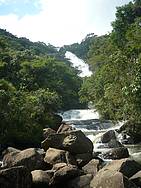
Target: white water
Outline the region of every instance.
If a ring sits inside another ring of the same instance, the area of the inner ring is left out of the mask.
[[[121,125],[122,124],[117,124],[116,126],[112,123],[113,122],[109,120],[101,121],[99,118],[99,116],[98,111],[97,113],[95,109],[81,109],[77,110],[73,110],[65,111],[64,113],[60,114],[63,118],[63,121],[70,123],[72,126],[79,130],[81,130],[93,141],[96,134],[104,132],[109,129],[118,129]]]
[[[83,60],[78,58],[75,54],[72,53],[67,51],[65,55],[67,59],[68,58],[70,60],[73,66],[74,67],[79,68],[77,69],[81,71],[81,72],[79,76],[82,77],[88,76],[86,77],[88,77],[92,75],[92,73],[89,69],[88,63],[87,65]]]
[[[108,151],[108,149],[104,143],[103,145],[100,141],[100,139],[103,133],[104,133],[108,130],[116,130],[120,128],[123,124],[125,122],[119,122],[119,123],[115,125],[110,121],[105,121],[101,122],[99,119],[99,115],[96,111],[95,109],[84,109],[80,110],[70,110],[65,112],[59,115],[62,115],[64,121],[68,122],[70,124],[78,130],[79,130],[83,131],[88,138],[93,142],[94,146],[94,150],[95,152],[99,152]],[[126,145],[132,158],[136,160],[136,159],[140,160],[139,159],[141,155],[141,144],[137,144],[139,145]],[[118,134],[117,139],[119,136]]]
[[[62,112],[63,119],[64,121],[79,120],[86,120],[95,119],[99,119],[99,114],[95,111],[97,110],[87,109],[78,110],[80,109],[76,110],[72,110],[66,111],[63,113]]]

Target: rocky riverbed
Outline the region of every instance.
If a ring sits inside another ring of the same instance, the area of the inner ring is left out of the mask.
[[[44,140],[41,144],[41,148],[28,148],[24,150],[19,150],[15,148],[9,147],[3,151],[3,165],[0,170],[0,188],[61,188],[130,188],[134,188],[141,187],[141,164],[130,158],[129,153],[127,148],[120,143],[117,139],[113,130],[108,131],[101,136],[101,143],[106,144],[108,148],[108,152],[99,153],[95,152],[92,141],[80,130],[76,130],[69,125],[63,123],[56,131],[50,128],[43,129]],[[107,163],[102,159],[111,159],[113,160]]]

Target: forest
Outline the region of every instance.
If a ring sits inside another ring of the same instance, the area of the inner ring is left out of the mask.
[[[93,74],[90,78],[86,78],[83,83],[80,92],[80,96],[82,101],[92,101],[95,107],[101,115],[101,118],[114,120],[115,121],[128,121],[127,125],[127,131],[129,134],[133,134],[136,139],[140,141],[141,131],[141,69],[141,0],[135,0],[123,6],[117,8],[115,21],[112,24],[112,32],[107,35],[101,36],[94,36],[90,47],[87,56],[87,62],[92,70]]]
[[[74,109],[86,107],[86,105],[90,100],[103,119],[110,119],[115,121],[124,120],[128,120],[130,125],[130,130],[140,137],[141,133],[140,127],[141,121],[141,33],[141,0],[134,0],[134,1],[117,8],[115,21],[112,24],[112,32],[106,35],[98,36],[93,33],[89,34],[83,39],[81,43],[77,43],[70,45],[66,45],[58,49],[50,44],[46,44],[41,42],[32,42],[25,38],[19,38],[11,34],[5,30],[0,29],[0,117],[1,121],[0,134],[0,142],[3,143],[25,144],[40,143],[42,134],[42,129],[47,125],[53,125],[56,120],[56,113],[62,110]],[[93,73],[91,77],[81,79],[78,75],[78,70],[72,67],[70,62],[65,57],[66,50],[72,52],[89,64],[90,69]]]
[[[7,144],[24,145],[28,144],[31,145],[40,143],[42,138],[42,131],[45,126],[49,125],[51,126],[57,122],[58,118],[56,114],[58,111],[74,108],[79,108],[83,106],[79,101],[79,97],[78,93],[82,82],[78,75],[78,71],[72,67],[70,63],[61,52],[58,52],[57,48],[49,44],[47,45],[41,42],[34,43],[25,38],[19,38],[6,31],[1,29],[0,32],[0,118],[1,122],[0,131],[0,143]]]

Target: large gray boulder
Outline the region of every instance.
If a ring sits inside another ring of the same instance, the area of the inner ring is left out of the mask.
[[[97,174],[92,180],[90,184],[90,188],[137,188],[137,186],[135,184],[128,180],[128,178],[126,177],[120,172],[109,170],[100,170]]]
[[[64,163],[59,163],[55,165],[54,166],[52,170],[54,170],[54,174],[52,178],[51,179],[50,184],[52,185],[63,184],[64,187],[64,183],[76,177],[81,175],[81,171],[77,168],[77,166]]]
[[[39,170],[35,170],[31,172],[32,176],[32,188],[37,188],[41,187],[44,188],[48,188],[49,186],[50,178],[49,174],[45,171]]]
[[[13,161],[17,155],[18,154],[22,151],[12,147],[8,147],[8,148],[4,150],[2,154],[3,160],[3,166],[11,167],[13,165],[11,165]]]
[[[125,176],[129,178],[139,171],[141,170],[141,165],[137,163],[137,162],[128,158],[124,158],[126,159],[116,160],[115,160],[111,162],[101,169],[101,171],[105,171],[108,170],[113,171],[120,172]]]
[[[23,166],[17,166],[19,167],[14,167],[1,170],[0,171],[0,188],[31,188],[32,181],[32,177],[30,171],[29,173],[28,169]]]
[[[119,141],[115,139],[111,139],[107,144],[108,148],[115,148],[124,147]]]
[[[17,153],[7,153],[5,156],[4,154],[3,161],[5,167],[22,166],[20,165],[25,166],[31,171],[39,169],[43,169],[47,168],[47,166],[45,162],[44,161],[44,156],[45,154],[43,150],[36,148],[28,148],[30,149],[26,149]]]
[[[110,130],[106,132],[102,135],[101,140],[102,143],[107,143],[111,141],[109,140],[116,140],[115,130],[114,132],[114,130]]]
[[[96,159],[92,159],[91,161],[82,168],[85,174],[93,174],[91,175],[95,176],[99,169],[100,163],[100,161]]]
[[[44,160],[46,163],[53,165],[57,163],[63,163],[72,164],[76,165],[76,161],[75,159],[68,151],[56,149],[54,148],[49,148],[46,152],[46,154]]]
[[[59,149],[65,150],[71,152],[73,154],[88,153],[92,153],[93,149],[93,144],[89,138],[87,138],[83,132],[79,130],[75,130],[77,131],[72,131],[61,133],[49,135],[42,143],[42,147],[45,151],[50,147],[54,148]]]
[[[90,188],[90,183],[93,177],[91,174],[85,174],[87,175],[83,175],[75,178],[67,182],[66,188]]]

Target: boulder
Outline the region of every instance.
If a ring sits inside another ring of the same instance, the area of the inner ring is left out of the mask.
[[[68,182],[67,181],[76,177],[80,175],[81,175],[81,171],[76,167],[78,166],[63,163],[59,163],[55,165],[54,165],[53,169],[51,169],[55,171],[53,177],[51,179],[50,184],[53,185],[60,184],[64,184],[64,182]]]
[[[24,150],[17,153],[14,153],[14,156],[13,153],[9,153],[5,155],[4,154],[3,161],[5,167],[20,166],[25,166],[31,171],[39,169],[46,169],[47,167],[46,163],[44,161],[44,156],[45,154],[43,150],[36,148],[31,148]]]
[[[110,130],[106,132],[101,136],[101,142],[103,143],[107,143],[111,141],[109,140],[116,140],[115,130],[114,132],[114,130]]]
[[[44,160],[46,162],[49,164],[53,165],[57,163],[63,163],[72,164],[76,165],[76,161],[75,159],[68,151],[56,149],[54,148],[49,148],[46,152],[46,154]]]
[[[91,174],[85,174],[87,175],[83,175],[75,178],[67,182],[67,183],[66,187],[69,188],[90,188],[90,183],[93,177]]]
[[[87,138],[83,132],[79,130],[74,130],[76,131],[72,131],[61,133],[49,135],[42,143],[42,148],[46,151],[49,147],[53,147],[53,148],[65,150],[71,152],[73,154],[88,153],[92,153],[93,149],[93,144],[89,138]]]
[[[50,128],[46,128],[44,129],[43,130],[43,138],[45,139],[49,136],[47,135],[54,134],[56,133],[56,131]]]
[[[79,154],[75,155],[76,161],[79,168],[80,166],[80,168],[87,164],[93,157],[93,154],[91,153],[82,153],[84,154]]]
[[[107,170],[113,171],[120,172],[125,176],[129,178],[139,171],[141,170],[141,165],[137,163],[137,162],[128,158],[123,159],[117,160],[112,161],[100,170],[106,171]]]
[[[13,165],[10,165],[14,162],[13,161],[17,155],[18,154],[22,151],[12,147],[8,147],[8,148],[4,150],[2,154],[3,160],[3,166],[11,167]]]
[[[30,171],[29,173],[28,169],[23,166],[17,166],[19,167],[14,167],[1,170],[0,171],[0,188],[31,188],[32,181],[32,177]]]
[[[131,181],[135,184],[136,184],[137,187],[141,187],[141,171],[138,172],[130,178]]]
[[[72,126],[65,123],[62,123],[57,131],[57,133],[61,133],[74,130],[76,129],[72,127]]]
[[[39,188],[37,187],[48,188],[49,187],[50,177],[46,171],[39,170],[35,170],[31,172],[32,176],[32,188]]]
[[[9,147],[3,151],[2,156],[3,156],[10,153],[16,154],[20,152],[21,150],[11,147]]]
[[[119,141],[115,139],[111,139],[107,144],[108,148],[115,148],[124,147]]]
[[[90,184],[90,188],[137,188],[137,186],[135,184],[128,180],[128,178],[126,177],[120,172],[109,170],[100,170],[97,174],[92,180]]]
[[[128,158],[129,157],[129,153],[127,148],[125,147],[120,147],[118,148],[113,148],[110,150],[106,152],[102,153],[102,157],[105,159],[110,159],[114,160],[117,159]]]
[[[96,159],[92,159],[91,161],[82,168],[85,174],[93,174],[91,175],[95,176],[99,169],[100,163],[100,161]]]

